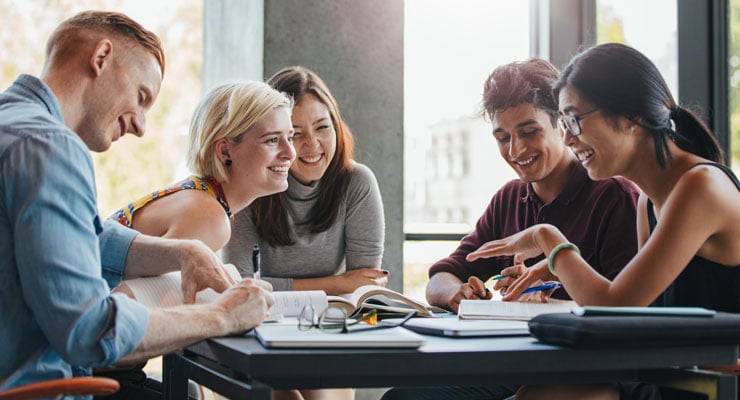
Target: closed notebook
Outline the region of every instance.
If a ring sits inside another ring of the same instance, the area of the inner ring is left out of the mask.
[[[518,320],[527,321],[538,315],[549,313],[568,312],[577,305],[575,302],[555,299],[551,299],[546,303],[529,302],[486,300],[473,300],[465,299],[460,302],[458,313],[459,319],[493,319]]]
[[[258,339],[265,347],[272,348],[418,348],[425,342],[424,337],[401,327],[397,327],[349,333],[326,333],[315,327],[306,331],[298,330],[296,319],[285,319],[281,322],[263,324],[254,329]]]

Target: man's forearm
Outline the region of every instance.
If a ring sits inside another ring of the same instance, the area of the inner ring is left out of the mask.
[[[435,274],[431,277],[426,290],[426,298],[429,304],[448,309],[450,308],[448,302],[457,292],[463,282],[453,274],[446,272],[440,272]]]
[[[117,364],[124,365],[137,363],[159,355],[166,354],[193,343],[207,337],[224,335],[227,330],[220,314],[213,311],[211,305],[189,305],[162,309],[150,308],[150,316],[145,337],[133,352],[119,360]]]
[[[124,273],[125,278],[160,275],[169,272],[179,270],[181,266],[181,259],[187,252],[189,247],[193,246],[193,241],[172,239],[166,239],[140,234],[133,241],[129,249],[126,259],[126,265]]]
[[[243,332],[253,328],[262,322],[274,301],[269,283],[247,279],[231,287],[213,303],[188,305],[164,308],[150,308],[148,323],[144,337],[135,350],[118,361],[119,365],[135,363],[159,355],[166,354],[205,338]]]

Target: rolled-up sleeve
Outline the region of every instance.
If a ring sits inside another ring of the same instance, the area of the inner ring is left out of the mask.
[[[120,285],[123,278],[127,254],[130,246],[133,240],[139,233],[132,229],[130,229],[111,219],[105,219],[103,223],[102,230],[98,237],[100,246],[102,270],[103,277],[107,282],[110,288],[114,288]]]
[[[5,203],[9,205],[8,214],[12,223],[17,267],[24,300],[52,349],[70,364],[89,367],[109,365],[132,351],[143,338],[148,321],[148,311],[144,307],[122,295],[111,295],[107,282],[102,278],[101,247],[106,253],[106,268],[113,272],[122,271],[128,244],[133,237],[127,232],[115,229],[103,230],[98,216],[92,162],[86,147],[76,135],[53,132],[48,134],[37,134],[21,140],[6,154],[8,165],[23,166],[10,171],[3,171],[3,180],[14,189]]]

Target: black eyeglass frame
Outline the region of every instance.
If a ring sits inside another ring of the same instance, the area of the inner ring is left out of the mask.
[[[591,110],[580,114],[576,114],[566,115],[558,118],[558,124],[560,128],[565,132],[569,132],[573,136],[579,136],[582,132],[580,124],[580,121],[590,114],[599,110],[597,107]]]
[[[329,307],[322,311],[318,319],[318,323],[313,322],[315,319],[315,310],[312,305],[306,305],[301,312],[302,317],[308,308],[311,310],[311,323],[302,323],[303,319],[299,316],[298,329],[302,331],[306,331],[312,328],[319,328],[322,332],[333,333],[343,333],[341,334],[367,331],[385,329],[403,326],[406,322],[418,313],[414,310],[404,316],[402,320],[392,323],[385,321],[379,321],[378,325],[351,329],[347,328],[362,321],[362,319],[350,322],[344,309],[337,307]],[[341,322],[333,322],[329,324],[338,324],[342,326],[337,330],[325,328],[324,320],[328,314],[330,310],[337,310],[341,312],[342,318]],[[371,310],[371,312],[376,312],[376,310]]]

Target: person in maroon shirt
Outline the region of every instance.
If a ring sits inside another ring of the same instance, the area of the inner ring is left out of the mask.
[[[426,296],[428,303],[456,311],[461,299],[487,299],[493,296],[483,283],[503,269],[522,262],[510,256],[466,261],[465,257],[485,243],[514,234],[539,223],[549,223],[559,228],[580,250],[586,261],[605,277],[612,279],[637,252],[636,205],[639,191],[632,182],[620,177],[593,181],[563,141],[562,132],[557,128],[558,104],[552,93],[552,85],[559,76],[558,70],[548,61],[534,58],[521,62],[515,62],[498,67],[490,75],[484,84],[483,113],[493,124],[493,134],[503,158],[514,170],[520,178],[509,182],[497,191],[472,232],[462,239],[457,249],[449,256],[437,262],[430,268]],[[568,299],[568,293],[560,289],[551,295],[556,298]],[[542,260],[541,256],[523,261],[528,266]]]

